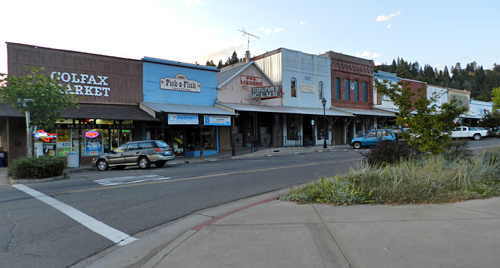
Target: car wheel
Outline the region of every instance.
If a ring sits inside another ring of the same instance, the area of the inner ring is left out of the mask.
[[[140,159],[139,157],[138,163],[139,167],[143,169],[146,169],[150,167],[150,163],[149,159],[145,157],[141,157]]]
[[[155,166],[160,168],[165,166],[166,162],[167,161],[160,161],[162,162],[157,162],[156,161]]]
[[[354,149],[360,149],[362,146],[360,142],[354,142],[353,145]]]
[[[475,134],[473,137],[474,140],[480,140],[481,139],[481,135],[479,134]]]
[[[97,169],[100,171],[104,171],[108,169],[109,167],[106,161],[104,160],[99,160],[96,165]]]

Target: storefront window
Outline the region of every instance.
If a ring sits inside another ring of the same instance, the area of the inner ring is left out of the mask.
[[[294,116],[290,116],[288,117],[287,118],[287,140],[298,140],[298,123],[295,117]]]
[[[186,129],[187,133],[186,150],[194,151],[195,150],[200,150],[201,147],[205,150],[217,149],[216,138],[216,127],[203,127],[201,135],[201,141],[200,138],[200,129],[196,127]],[[200,141],[202,144],[200,147]]]
[[[132,121],[124,121],[125,125],[124,129],[116,128],[120,121],[106,120],[83,120],[87,124],[96,124],[103,127],[99,128],[78,129],[78,120],[73,124],[74,119],[60,119],[56,123],[68,127],[47,131],[38,129],[38,133],[34,134],[34,154],[37,156],[52,155],[50,156],[65,157],[70,153],[79,154],[81,149],[81,156],[92,156],[107,153],[125,143],[132,140],[133,125],[131,126]],[[81,144],[79,144],[80,140],[80,132],[81,134]],[[106,125],[110,125],[109,129]]]
[[[93,156],[102,154],[104,149],[103,144],[103,130],[101,129],[84,129],[84,134],[82,138],[83,143],[82,148],[82,155],[89,156]]]

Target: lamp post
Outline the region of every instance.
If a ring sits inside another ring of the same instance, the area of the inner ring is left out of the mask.
[[[321,102],[324,108],[324,134],[323,132],[324,136],[324,144],[323,148],[327,148],[326,136],[327,131],[326,120],[326,105],[327,101],[324,97]]]

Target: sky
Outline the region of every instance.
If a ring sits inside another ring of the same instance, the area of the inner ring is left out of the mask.
[[[243,58],[248,47],[253,57],[282,47],[311,54],[318,54],[332,51],[372,60],[377,65],[381,63],[391,64],[393,59],[402,58],[406,61],[417,62],[423,67],[426,63],[439,69],[459,63],[464,67],[473,61],[487,69],[492,69],[494,63],[500,64],[500,0],[463,1],[459,0],[408,1],[402,0],[312,0],[308,1],[292,0],[285,1],[261,0],[246,1],[224,0],[122,0],[118,1],[104,0],[0,0],[0,53],[0,73],[7,73],[7,54],[5,42],[19,43],[44,47],[135,59],[150,57],[188,63],[204,64],[209,60],[225,62],[235,50],[239,58]],[[254,36],[242,34],[242,30]]]

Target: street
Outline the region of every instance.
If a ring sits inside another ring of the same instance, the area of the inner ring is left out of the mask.
[[[331,152],[292,154],[274,157],[253,157],[241,159],[173,165],[168,165],[162,168],[114,170],[102,172],[95,171],[71,174],[71,179],[35,184],[26,184],[27,188],[9,186],[0,188],[0,241],[2,248],[0,255],[0,267],[68,267],[118,243],[107,235],[116,231],[130,237],[154,227],[168,223],[204,209],[268,192],[302,184],[319,178],[343,173],[360,162],[366,149],[358,150],[348,149]],[[486,139],[468,143],[471,148],[482,149],[500,144],[498,139]],[[110,228],[112,232],[103,232],[102,228]],[[40,191],[31,194],[25,191]]]

